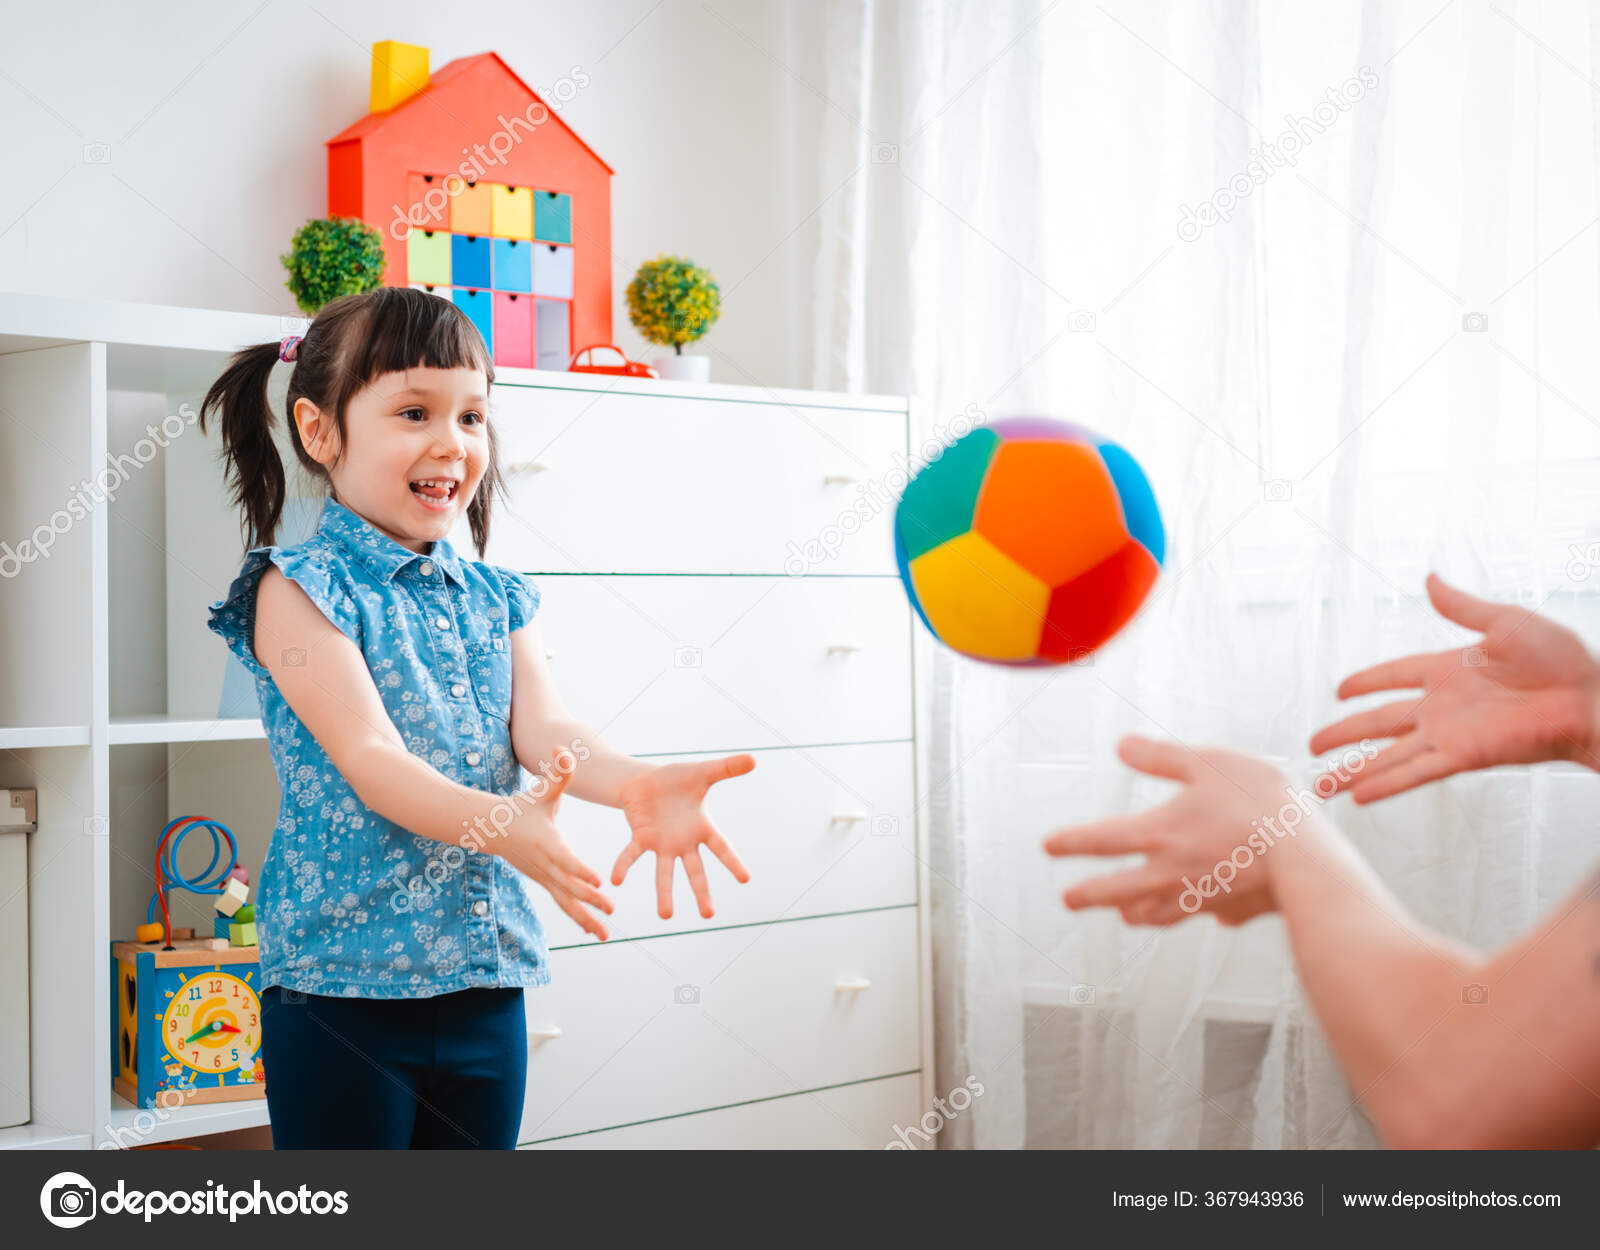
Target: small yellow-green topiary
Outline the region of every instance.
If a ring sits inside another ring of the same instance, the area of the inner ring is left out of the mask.
[[[279,257],[288,272],[287,286],[302,311],[313,316],[331,300],[349,294],[365,292],[380,287],[386,260],[381,232],[355,218],[310,219],[294,234],[291,252]]]
[[[683,344],[699,340],[720,316],[720,291],[711,274],[686,258],[658,256],[656,260],[643,263],[626,289],[629,319],[648,341],[662,345],[671,345],[681,356]]]

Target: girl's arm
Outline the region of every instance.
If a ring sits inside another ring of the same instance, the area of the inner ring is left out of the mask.
[[[613,866],[611,882],[620,886],[633,863],[648,851],[654,853],[659,916],[669,919],[673,913],[672,894],[675,865],[680,859],[704,919],[714,914],[709,886],[699,852],[702,843],[743,884],[750,873],[703,809],[703,801],[712,784],[753,771],[756,761],[749,755],[658,764],[633,758],[614,749],[593,730],[572,718],[556,689],[537,624],[531,622],[511,634],[513,673],[511,732],[515,754],[530,771],[544,771],[553,783],[561,776],[559,754],[569,752],[576,767],[566,784],[571,794],[588,801],[621,808],[633,835]],[[557,756],[557,770],[544,762]]]
[[[577,721],[568,710],[556,688],[538,623],[531,621],[510,635],[513,666],[511,732],[514,754],[529,772],[553,772],[548,763],[558,752],[569,752],[582,761],[567,783],[567,794],[589,802],[621,808],[623,788],[630,782],[658,770],[661,766],[626,755],[605,742],[595,730]]]
[[[302,590],[273,566],[264,572],[258,590],[253,650],[288,704],[367,808],[412,833],[500,856],[549,891],[556,902],[584,928],[604,940],[606,930],[584,905],[610,912],[611,904],[598,889],[600,877],[572,853],[552,822],[560,785],[506,797],[455,783],[408,750],[382,702],[360,649],[330,622]],[[291,649],[297,654],[297,664],[284,661]]]

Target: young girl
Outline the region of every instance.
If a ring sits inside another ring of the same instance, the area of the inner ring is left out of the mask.
[[[225,599],[211,605],[210,625],[253,674],[282,800],[257,890],[264,1072],[276,1147],[514,1147],[522,1114],[527,1061],[523,987],[549,983],[549,956],[532,886],[539,886],[584,929],[605,941],[612,904],[554,824],[561,793],[622,809],[633,835],[611,872],[616,886],[643,852],[656,853],[659,915],[670,917],[674,861],[681,860],[705,918],[713,912],[699,847],[702,842],[743,883],[749,874],[701,808],[710,785],[753,769],[751,755],[659,766],[618,753],[570,717],[554,688],[534,617],[540,596],[516,571],[458,557],[446,536],[464,510],[480,558],[488,540],[493,500],[502,487],[488,400],[493,370],[480,335],[454,304],[426,292],[388,287],[328,304],[303,335],[239,351],[205,398],[200,418],[219,417],[229,484],[244,515],[249,552]],[[284,470],[273,439],[267,380],[279,361],[293,365],[286,399],[295,454],[330,491],[315,534],[296,546],[272,546],[286,497]],[[542,774],[521,792],[519,765]]]

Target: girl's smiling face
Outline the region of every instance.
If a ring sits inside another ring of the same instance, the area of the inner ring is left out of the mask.
[[[487,381],[478,369],[417,367],[381,375],[351,398],[345,414],[347,445],[339,456],[338,435],[331,417],[304,398],[296,402],[294,415],[306,450],[328,469],[338,501],[411,550],[426,553],[434,541],[446,537],[473,498],[489,462]]]

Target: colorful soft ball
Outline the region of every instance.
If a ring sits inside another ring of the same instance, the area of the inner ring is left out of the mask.
[[[895,537],[899,571],[914,608],[932,633],[952,649],[979,660],[1009,665],[1049,665],[1080,661],[1112,637],[1137,612],[1155,581],[1165,555],[1164,528],[1150,484],[1137,462],[1120,446],[1076,425],[1037,417],[1015,417],[977,427],[948,447],[909,482],[895,512]]]

